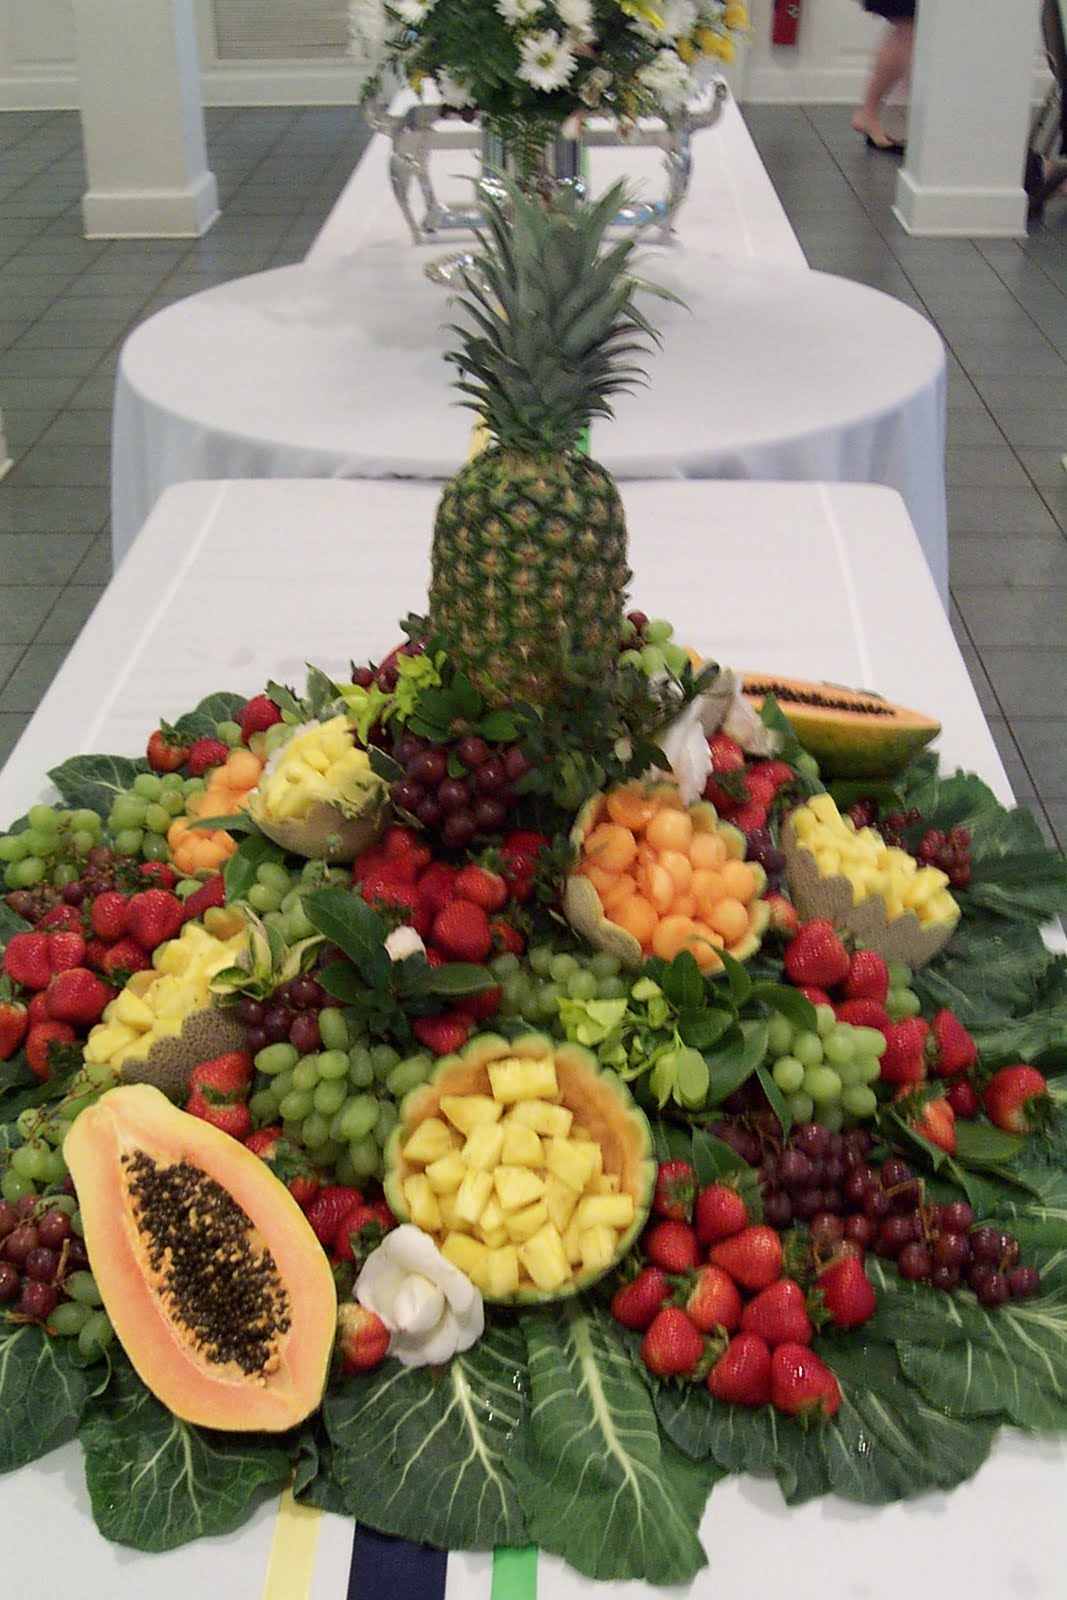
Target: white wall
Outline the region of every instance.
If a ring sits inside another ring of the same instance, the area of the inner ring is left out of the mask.
[[[205,104],[212,105],[348,103],[355,97],[355,77],[340,46],[345,0],[196,0]],[[861,92],[871,51],[883,24],[865,13],[857,0],[804,0],[798,47],[789,49],[770,46],[772,0],[750,0],[753,25],[751,40],[729,75],[738,98],[752,102],[810,103],[855,101]],[[76,108],[77,104],[71,0],[0,0],[0,109]],[[304,55],[291,55],[296,38],[307,39]],[[1035,72],[1035,98],[1043,75]]]

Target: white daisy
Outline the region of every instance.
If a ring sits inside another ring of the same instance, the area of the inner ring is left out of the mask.
[[[555,9],[571,35],[580,43],[588,43],[594,40],[593,16],[591,0],[555,0]]]
[[[543,0],[496,0],[496,9],[506,22],[510,25],[520,24],[532,20],[544,9]]]
[[[653,60],[640,68],[637,76],[642,85],[652,93],[662,107],[669,109],[685,104],[692,94],[694,86],[690,72],[673,50],[662,49],[657,51]]]
[[[423,21],[431,8],[430,0],[390,0],[391,7],[402,20],[412,26],[416,26]]]
[[[443,102],[448,106],[459,109],[472,104],[473,98],[469,80],[454,77],[443,69],[436,73],[436,83]]]
[[[348,19],[349,50],[358,60],[376,59],[380,56],[389,30],[389,20],[382,0],[349,0]]]
[[[698,8],[693,0],[666,0],[660,9],[663,22],[663,32],[671,38],[685,37],[691,34],[697,22]]]
[[[528,36],[520,41],[520,64],[517,70],[517,76],[543,92],[550,92],[564,86],[572,76],[577,66],[577,57],[554,30],[546,30],[539,34]]]

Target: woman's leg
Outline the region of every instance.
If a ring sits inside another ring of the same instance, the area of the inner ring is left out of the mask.
[[[886,133],[881,120],[881,108],[891,92],[910,75],[915,24],[909,19],[891,23],[875,54],[864,100],[852,115],[851,124],[854,129],[865,134],[877,145],[888,146],[893,142]]]

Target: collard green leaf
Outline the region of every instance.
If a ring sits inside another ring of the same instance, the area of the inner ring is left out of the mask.
[[[124,757],[102,754],[89,754],[72,757],[49,771],[48,776],[58,791],[65,805],[71,808],[87,808],[106,818],[118,791],[129,788],[138,774],[150,771],[147,759],[130,760]]]
[[[1025,1137],[1009,1133],[983,1122],[961,1119],[956,1129],[957,1157],[965,1165],[978,1167],[1001,1166],[1011,1161],[1025,1149],[1027,1141]]]
[[[641,1577],[658,1585],[688,1581],[706,1560],[697,1535],[708,1493],[718,1474],[709,1463],[690,1460],[661,1437],[649,1392],[606,1315],[597,1308],[568,1302],[521,1319],[529,1355],[530,1417],[512,1466],[531,1538],[587,1576],[604,1579]]]
[[[324,1403],[323,1416],[332,1451],[331,1476],[348,1512],[379,1531],[455,1549],[481,1549],[528,1542],[529,1534],[510,1469],[527,1424],[528,1396],[523,1338],[516,1328],[491,1327],[470,1351],[453,1358],[445,1368],[404,1368],[392,1360],[375,1373],[353,1379]]]
[[[1004,1017],[1021,1015],[1030,1010],[1039,992],[1042,975],[1052,959],[1045,948],[1037,926],[1029,926],[1003,918],[976,914],[963,920],[946,948],[933,963],[915,974],[912,985],[923,1001],[924,1015],[948,1006],[966,1027],[1003,1023]]]
[[[752,1409],[715,1401],[703,1386],[658,1385],[655,1396],[656,1415],[668,1438],[693,1460],[711,1459],[727,1472],[749,1472],[758,1477],[776,1478],[787,1502],[798,1503],[828,1490],[829,1482],[825,1466],[809,1447],[804,1429],[769,1405]]]
[[[57,1445],[74,1436],[83,1408],[96,1380],[93,1370],[76,1366],[71,1359],[72,1341],[49,1336],[37,1325],[0,1322],[0,1472],[10,1470],[33,1461]]]
[[[236,720],[248,697],[224,691],[220,691],[207,696],[192,710],[182,715],[174,725],[175,732],[183,739],[191,741],[201,737],[214,736],[217,723]]]
[[[1056,1251],[1067,1248],[1067,1171],[1063,1168],[1043,1169],[1037,1166],[1020,1164],[1020,1172],[1040,1193],[1040,1199],[1025,1198],[1016,1191],[1001,1198],[997,1207],[997,1217],[1018,1240],[1023,1258],[1030,1259],[1035,1251]]]
[[[117,1364],[107,1391],[87,1404],[78,1435],[84,1451],[86,1480],[97,1527],[108,1538],[147,1552],[167,1551],[200,1537],[225,1533],[241,1525],[264,1494],[279,1491],[291,1476],[290,1456],[263,1435],[209,1432],[178,1420],[148,1392],[126,1361]]]

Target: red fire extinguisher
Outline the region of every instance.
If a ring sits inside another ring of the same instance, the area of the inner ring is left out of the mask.
[[[802,7],[802,0],[775,0],[774,6],[771,39],[773,45],[793,47],[797,45]]]

